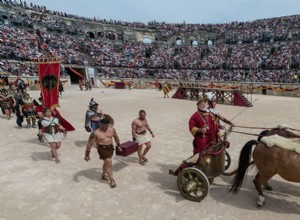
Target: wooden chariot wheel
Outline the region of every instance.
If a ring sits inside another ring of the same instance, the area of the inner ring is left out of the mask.
[[[185,169],[180,172],[177,178],[177,185],[178,189],[183,197],[188,200],[198,202],[202,201],[207,195],[209,192],[210,187],[209,185],[209,181],[205,174],[200,170],[196,168],[192,167],[190,167]]]
[[[230,167],[231,163],[231,158],[228,152],[226,150],[225,153],[225,171]]]

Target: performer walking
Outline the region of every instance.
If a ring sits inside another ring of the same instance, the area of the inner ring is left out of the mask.
[[[22,100],[23,106],[21,106],[19,107],[20,115],[25,117],[27,122],[27,128],[33,127],[34,128],[35,128],[36,120],[37,112],[36,114],[36,109],[35,107],[32,99],[28,93],[26,93],[23,98]]]
[[[102,117],[103,114],[101,109],[99,108],[99,104],[96,102],[95,102],[93,98],[92,98],[89,104],[89,108],[86,112],[85,121],[85,128],[87,132],[90,132],[95,130],[100,127],[100,121]]]
[[[139,112],[139,116],[137,119],[133,120],[131,127],[132,127],[132,133],[133,141],[137,141],[139,145],[138,151],[139,163],[144,166],[146,161],[147,163],[148,161],[148,159],[146,157],[146,155],[149,151],[151,147],[151,141],[149,135],[147,134],[147,130],[149,131],[153,138],[154,138],[154,135],[148,123],[146,118],[146,114],[145,110],[140,110]],[[143,150],[143,146],[145,143],[146,147],[144,151]]]
[[[60,159],[59,161],[57,150],[61,147],[62,134],[61,133],[62,131],[65,137],[67,135],[65,128],[60,125],[59,119],[52,116],[52,110],[49,108],[45,108],[44,112],[44,116],[41,122],[42,128],[42,134],[45,141],[45,142],[50,144],[52,156],[55,160],[56,163],[60,163]]]
[[[114,148],[112,139],[113,137],[119,150],[122,151],[119,138],[115,129],[109,126],[110,122],[107,118],[105,118],[101,120],[101,124],[100,128],[96,129],[90,136],[86,147],[85,158],[83,158],[87,161],[91,160],[90,159],[90,154],[91,148],[94,143],[96,143],[97,147],[98,155],[99,153],[100,160],[104,160],[103,166],[103,170],[102,179],[105,180],[110,181],[110,187],[112,188],[116,187],[116,183],[113,177],[112,164],[112,158],[114,150]]]
[[[168,87],[170,87],[167,82],[165,82],[162,89],[163,89],[164,97],[165,99],[166,97],[169,98],[169,97],[168,93],[172,90]]]
[[[6,118],[9,119],[12,117],[13,110],[16,103],[14,99],[12,98],[14,97],[9,96],[5,96],[1,94],[0,95],[0,106],[2,110],[3,114],[4,114],[8,117]]]

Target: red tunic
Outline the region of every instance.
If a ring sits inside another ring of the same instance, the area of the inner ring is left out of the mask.
[[[217,135],[220,131],[218,127],[216,122],[216,118],[212,113],[196,111],[191,117],[189,121],[189,129],[192,135],[194,136],[193,147],[194,154],[199,153],[206,149],[208,147],[215,145],[217,142]],[[199,133],[198,130],[199,129],[205,128],[206,127],[207,129],[205,133]]]
[[[36,112],[38,113],[39,112],[43,112],[43,111],[45,107],[41,105],[37,105],[39,106],[36,106]]]

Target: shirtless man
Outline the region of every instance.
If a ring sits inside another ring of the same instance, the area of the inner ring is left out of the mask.
[[[144,110],[140,110],[139,113],[139,117],[133,121],[131,126],[132,128],[132,133],[133,141],[137,141],[139,145],[138,150],[139,163],[144,166],[146,161],[147,163],[148,161],[149,160],[145,157],[146,155],[149,151],[151,147],[151,141],[149,135],[147,134],[147,130],[149,131],[153,138],[154,138],[154,135],[151,129],[148,124],[147,120],[146,119],[146,113]],[[143,153],[143,147],[144,143],[146,146],[146,147]]]
[[[114,148],[112,139],[113,137],[119,150],[122,151],[121,147],[120,146],[120,141],[115,129],[109,126],[110,122],[108,119],[104,118],[101,122],[100,128],[96,129],[90,136],[86,147],[85,158],[83,158],[87,161],[91,160],[89,155],[91,148],[94,143],[96,143],[97,147],[97,149],[100,159],[104,160],[103,166],[103,170],[102,179],[110,182],[110,187],[112,188],[116,187],[116,183],[113,177],[112,166],[112,157],[114,152]]]

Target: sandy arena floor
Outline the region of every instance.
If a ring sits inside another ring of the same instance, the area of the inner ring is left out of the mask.
[[[61,104],[60,113],[78,129],[68,134],[59,151],[61,163],[57,165],[51,158],[49,146],[38,143],[36,135],[37,130],[24,128],[19,129],[16,125],[14,116],[10,121],[2,117],[0,121],[1,154],[0,201],[0,219],[18,220],[67,219],[112,219],[171,219],[222,219],[229,220],[249,219],[254,220],[299,219],[300,209],[300,191],[299,184],[289,183],[277,176],[270,181],[274,191],[270,192],[265,192],[266,204],[261,210],[255,207],[256,193],[252,182],[255,169],[250,170],[240,193],[236,195],[229,194],[228,189],[232,177],[221,176],[216,178],[214,184],[210,188],[210,194],[200,203],[190,202],[182,197],[177,189],[176,178],[168,175],[168,170],[177,166],[183,160],[192,155],[192,137],[188,130],[188,119],[196,110],[196,101],[164,99],[162,92],[154,90],[136,90],[94,89],[90,91],[79,91],[78,87],[68,87],[60,100]],[[138,115],[138,110],[143,109],[147,111],[147,119],[155,135],[152,148],[148,156],[150,161],[144,167],[138,164],[136,154],[125,157],[114,156],[113,163],[114,175],[118,185],[115,189],[111,189],[107,183],[100,180],[102,164],[94,147],[91,153],[91,161],[87,162],[83,160],[87,140],[89,135],[84,128],[84,119],[88,104],[93,96],[105,113],[111,114],[115,121],[115,126],[122,143],[131,139],[131,123]],[[300,98],[253,95],[254,107],[249,108],[232,121],[237,125],[241,125],[265,127],[273,127],[279,124],[287,124],[292,127],[300,129],[300,119],[299,115],[300,103]],[[247,141],[257,137],[238,134],[231,134],[229,138],[232,146],[229,150],[232,160],[231,171],[236,167],[240,150]],[[217,109],[228,119],[232,119],[246,108],[226,105],[218,105]],[[235,129],[258,134],[261,130],[243,129]],[[37,99],[39,92],[32,91],[31,96]]]

